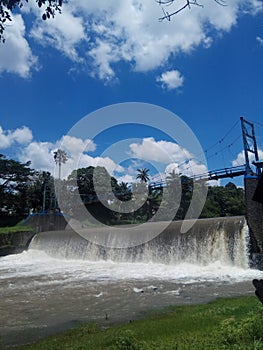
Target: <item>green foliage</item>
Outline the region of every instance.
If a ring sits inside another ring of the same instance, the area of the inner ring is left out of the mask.
[[[149,174],[149,169],[145,168],[141,169],[137,169],[138,173],[136,178],[140,180],[142,182],[146,183],[148,182],[150,178],[148,172]]]
[[[49,210],[54,208],[55,204],[55,196],[54,179],[52,175],[48,172],[42,171],[44,172],[35,172],[28,182],[27,187],[27,197],[26,201],[27,207],[35,212],[39,212]]]
[[[206,218],[210,217],[225,216],[229,216],[244,215],[245,213],[244,188],[237,188],[233,183],[229,182],[225,187],[221,186],[209,187],[208,192],[207,199],[204,208],[202,212],[201,217]]]
[[[219,331],[219,335],[222,339],[223,344],[227,346],[239,346],[243,344],[247,344],[248,348],[255,349],[251,345],[257,344],[257,349],[263,349],[263,334],[262,329],[263,319],[262,309],[249,313],[247,317],[238,321],[233,317],[226,319],[221,323]]]
[[[66,214],[72,215],[84,221],[86,217],[81,217],[76,213],[81,212],[80,208],[84,204],[92,216],[97,220],[105,224],[140,223],[147,221],[159,210],[159,220],[183,220],[188,210],[192,199],[193,189],[202,191],[204,183],[195,183],[188,177],[171,172],[167,177],[167,188],[155,188],[147,185],[149,178],[148,169],[138,169],[139,173],[137,177],[141,181],[133,184],[132,189],[124,182],[119,184],[115,178],[109,174],[104,167],[89,167],[75,170],[69,175],[67,180],[56,179],[57,190],[60,194],[60,202],[65,203],[63,210]],[[1,226],[9,225],[12,221],[14,225],[31,211],[38,212],[57,208],[56,198],[54,186],[54,179],[49,172],[36,172],[30,168],[30,162],[22,163],[6,158],[0,154],[0,192]],[[201,217],[206,218],[211,217],[245,215],[244,190],[236,187],[233,183],[229,183],[225,186],[209,187],[207,198]],[[136,197],[135,192],[140,197],[141,205],[135,212],[128,207]],[[58,164],[65,162],[67,158],[63,151],[59,150],[56,153],[56,160]],[[98,224],[95,220],[91,224]],[[162,199],[165,191],[165,200]],[[86,215],[83,210],[82,216]]]
[[[6,22],[8,21],[12,21],[11,13],[15,11],[15,10],[23,7],[24,3],[28,3],[28,0],[1,0],[0,3],[0,44],[5,42],[4,34]],[[46,7],[43,14],[42,15],[42,19],[45,20],[50,18],[54,18],[56,12],[61,13],[61,9],[63,1],[64,0],[37,0],[35,1],[40,9],[44,4]]]
[[[34,171],[30,167],[30,162],[25,163],[21,163],[14,160],[5,158],[1,153],[0,156],[0,209],[10,214],[15,214],[19,217],[25,214],[25,200],[27,192],[27,186],[29,178],[34,175]]]
[[[91,324],[83,325],[75,330],[68,331],[63,334],[54,336],[48,339],[35,344],[17,348],[17,350],[56,350],[60,349],[69,350],[107,350],[193,350],[225,350],[229,349],[236,350],[263,350],[262,335],[262,307],[258,308],[259,304],[255,297],[241,297],[243,298],[225,299],[221,299],[214,302],[203,305],[181,306],[171,307],[161,312],[156,312],[152,311],[145,319],[132,322],[117,326],[110,326],[103,330]]]
[[[32,228],[29,226],[15,226],[11,227],[0,227],[0,235],[2,234],[6,234],[20,232],[25,232],[32,231]]]
[[[142,342],[140,342],[135,338],[134,333],[130,330],[124,330],[126,331],[121,331],[117,337],[116,341],[115,339],[115,344],[112,348],[112,350],[144,350],[146,349]]]

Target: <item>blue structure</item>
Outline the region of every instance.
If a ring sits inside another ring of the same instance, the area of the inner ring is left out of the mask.
[[[255,133],[254,124],[246,120],[242,117],[240,118],[241,122],[242,134],[244,147],[245,159],[245,166],[246,168],[245,177],[254,177],[258,178],[261,174],[261,169],[263,164],[263,160],[259,161],[258,151]],[[253,172],[250,165],[249,155],[250,153],[255,155],[254,156],[255,160],[251,163],[256,166],[256,173]]]
[[[241,124],[245,158],[245,170],[244,179],[245,191],[246,213],[246,219],[248,224],[251,242],[251,251],[252,265],[263,270],[263,205],[262,207],[263,199],[263,193],[261,190],[263,160],[259,160],[258,150],[257,145],[254,127],[254,124],[241,117]],[[254,160],[250,163],[250,154],[254,155]],[[255,171],[252,170],[251,163],[254,167]]]

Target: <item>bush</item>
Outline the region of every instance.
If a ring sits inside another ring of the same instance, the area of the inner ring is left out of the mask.
[[[239,321],[236,321],[235,318],[231,318],[224,320],[221,324],[219,332],[224,344],[228,346],[231,345],[242,345],[246,344],[253,345],[252,349],[263,349],[263,339],[262,324],[263,320],[262,311],[262,307],[261,309],[250,313],[247,317]]]
[[[113,350],[146,350],[146,349],[141,342],[138,341],[134,336],[133,332],[129,330],[128,330],[121,332],[118,336],[116,340],[115,347],[114,345]]]

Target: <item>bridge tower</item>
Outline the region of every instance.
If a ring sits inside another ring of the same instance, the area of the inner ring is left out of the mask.
[[[257,267],[263,269],[263,210],[262,203],[254,200],[254,195],[258,186],[262,171],[261,169],[263,162],[259,160],[258,150],[255,133],[254,124],[241,117],[241,123],[243,142],[244,146],[245,164],[246,169],[244,177],[246,210],[246,217],[250,233],[251,241],[251,253],[253,264]],[[256,167],[254,171],[252,170],[251,163]],[[251,161],[251,153],[254,159],[252,162]]]
[[[259,162],[259,158],[257,144],[256,140],[254,124],[246,120],[242,117],[240,119],[241,121],[242,133],[244,148],[245,159],[246,171],[245,176],[253,176],[259,177],[261,173],[261,170],[259,165],[258,167]],[[256,166],[256,173],[254,174],[251,168],[250,164],[249,153],[254,154],[255,160],[251,163]]]

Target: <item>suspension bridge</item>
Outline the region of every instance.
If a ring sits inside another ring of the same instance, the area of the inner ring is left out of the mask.
[[[246,213],[246,218],[249,230],[250,240],[251,259],[254,265],[255,266],[263,270],[263,170],[263,159],[260,159],[255,130],[255,123],[247,120],[242,117],[240,119],[242,135],[244,162],[234,166],[221,168],[214,170],[208,170],[204,173],[191,175],[189,178],[195,181],[208,181],[243,176],[244,180]],[[157,178],[153,178],[148,186],[153,189],[167,186],[167,179]],[[186,169],[186,165],[191,162],[188,160],[178,165],[178,168],[182,168],[184,172],[191,168],[191,163]],[[229,150],[240,137],[240,135],[224,148]],[[215,145],[220,145],[222,151],[222,144],[225,138],[223,138]],[[233,128],[231,128],[226,135],[228,135],[237,124],[236,122]],[[214,154],[215,155],[219,154],[217,150]]]
[[[234,166],[221,168],[213,170],[208,170],[203,173],[194,173],[188,177],[196,181],[205,181],[218,180],[228,178],[233,178],[241,176],[244,176],[245,178],[252,177],[258,178],[261,174],[263,165],[263,160],[259,160],[259,155],[254,123],[245,119],[242,116],[240,119],[241,125],[243,146],[244,152],[244,163]],[[166,180],[157,175],[152,178],[149,184],[151,189],[163,187],[167,185]],[[192,159],[188,159],[178,165],[178,174],[182,168],[182,173],[190,170],[191,166],[186,167],[187,163],[188,165]],[[217,151],[210,157],[217,155],[221,153],[226,149],[229,151],[236,141],[240,139],[240,135],[231,142],[226,145],[221,151],[222,152]],[[224,138],[222,138],[215,145],[222,145]],[[234,127],[237,126],[237,121],[226,135],[227,136]],[[207,150],[204,152],[207,153]]]

